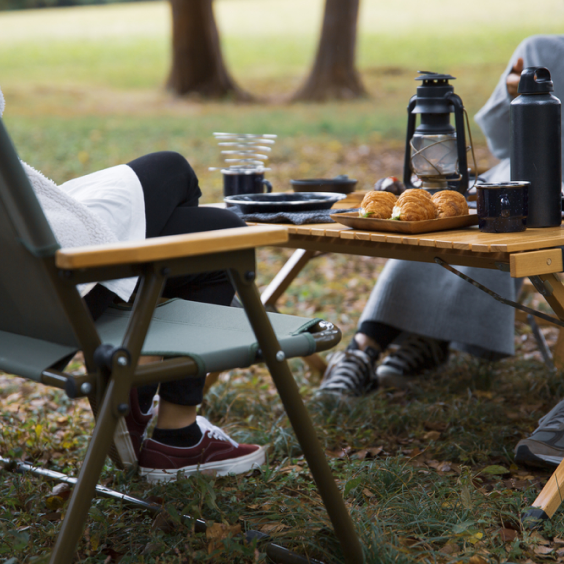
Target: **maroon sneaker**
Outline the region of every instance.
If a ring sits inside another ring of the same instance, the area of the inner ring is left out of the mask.
[[[198,416],[196,420],[202,432],[203,436],[197,445],[190,447],[177,447],[166,445],[151,439],[145,441],[139,458],[140,474],[147,477],[148,482],[168,481],[176,479],[179,473],[183,478],[204,470],[213,471],[219,476],[231,474],[242,474],[265,463],[266,455],[266,449],[258,445],[238,444],[219,428],[212,425],[205,417]]]
[[[125,468],[137,464],[141,447],[146,429],[154,415],[152,407],[148,414],[143,413],[139,405],[137,389],[132,388],[129,395],[130,407],[129,414],[125,417],[120,419],[114,437],[114,443],[120,459]]]

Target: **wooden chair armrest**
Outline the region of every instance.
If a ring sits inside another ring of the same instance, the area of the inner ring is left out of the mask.
[[[99,267],[138,263],[152,262],[158,260],[202,255],[283,243],[288,240],[288,233],[285,227],[274,225],[225,229],[191,234],[160,237],[137,241],[64,249],[57,251],[55,259],[56,267],[64,269],[75,269]]]

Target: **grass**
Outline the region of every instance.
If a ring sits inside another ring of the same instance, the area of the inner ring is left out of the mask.
[[[414,71],[424,68],[457,75],[455,86],[472,115],[485,101],[519,40],[533,33],[558,33],[564,7],[559,0],[533,5],[520,1],[457,3],[444,0],[382,2],[362,0],[357,63],[370,93],[369,99],[343,103],[289,105],[284,101],[304,77],[314,55],[323,0],[215,0],[227,63],[240,84],[261,98],[257,104],[239,105],[188,98],[176,99],[162,89],[169,65],[169,11],[165,2],[0,13],[0,84],[7,98],[6,124],[23,159],[59,182],[157,150],[176,150],[187,156],[200,176],[205,201],[217,201],[221,194],[221,176],[206,169],[219,164],[219,153],[211,132],[225,130],[278,133],[268,175],[276,190],[286,190],[291,178],[346,174],[359,178],[358,189],[369,189],[380,176],[401,174],[406,103],[415,90]],[[382,390],[355,403],[322,401],[314,395],[320,379],[297,360],[291,364],[358,531],[370,563],[470,563],[561,561],[564,530],[561,511],[537,533],[522,528],[518,516],[535,498],[549,473],[514,466],[513,447],[563,395],[562,374],[549,372],[541,362],[528,327],[519,327],[516,336],[517,357],[493,365],[455,353],[446,367],[405,391]],[[201,412],[241,441],[270,442],[269,463],[265,470],[236,478],[203,477],[155,487],[106,465],[102,480],[108,487],[164,503],[170,520],[156,520],[107,500],[95,500],[76,561],[85,563],[158,564],[266,562],[261,546],[242,546],[232,534],[239,525],[269,533],[280,544],[332,564],[343,560],[298,445],[264,368],[227,373],[207,396]],[[85,402],[70,402],[64,394],[0,374],[0,453],[76,475],[93,422]],[[323,316],[342,328],[347,343],[384,261],[343,255],[321,257],[310,263],[278,304],[284,312]],[[65,511],[65,494],[54,495],[51,484],[33,477],[0,472],[0,564],[37,564],[44,562]],[[289,251],[259,250],[259,286],[267,285],[289,255]],[[195,534],[180,520],[183,513],[215,523],[216,536]],[[480,168],[494,163],[474,125]],[[552,345],[557,332],[544,330]]]

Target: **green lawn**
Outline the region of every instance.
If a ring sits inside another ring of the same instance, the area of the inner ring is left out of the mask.
[[[485,102],[517,43],[531,33],[557,32],[564,6],[559,0],[547,0],[537,7],[521,1],[459,3],[435,0],[422,4],[413,0],[390,3],[362,0],[357,63],[370,93],[370,99],[341,103],[288,105],[284,101],[302,81],[313,58],[321,20],[323,0],[215,0],[216,12],[228,64],[239,84],[262,100],[255,104],[235,106],[229,103],[207,103],[197,99],[176,99],[163,89],[169,65],[170,15],[167,2],[155,2],[0,13],[0,83],[7,100],[6,122],[24,159],[54,178],[58,182],[159,149],[177,149],[191,160],[207,188],[205,198],[219,198],[220,178],[206,169],[218,164],[218,152],[212,136],[213,130],[278,133],[270,176],[277,189],[286,189],[288,179],[297,175],[323,175],[343,172],[358,175],[362,186],[369,188],[380,175],[401,174],[401,166],[376,167],[365,179],[343,151],[368,146],[379,154],[381,145],[393,145],[400,151],[405,129],[405,108],[416,87],[414,79],[419,69],[451,72],[456,77],[455,87],[472,115]],[[302,158],[303,144],[314,146],[315,157]],[[473,133],[477,145],[484,145],[481,133],[474,124]]]

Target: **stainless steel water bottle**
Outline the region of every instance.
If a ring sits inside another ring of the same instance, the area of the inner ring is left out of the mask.
[[[552,94],[554,89],[549,70],[543,67],[528,67],[522,71],[518,89],[519,96],[510,103],[510,154],[511,180],[529,182],[527,227],[551,227],[560,225],[562,205],[561,200],[562,168],[561,141],[561,101]]]

